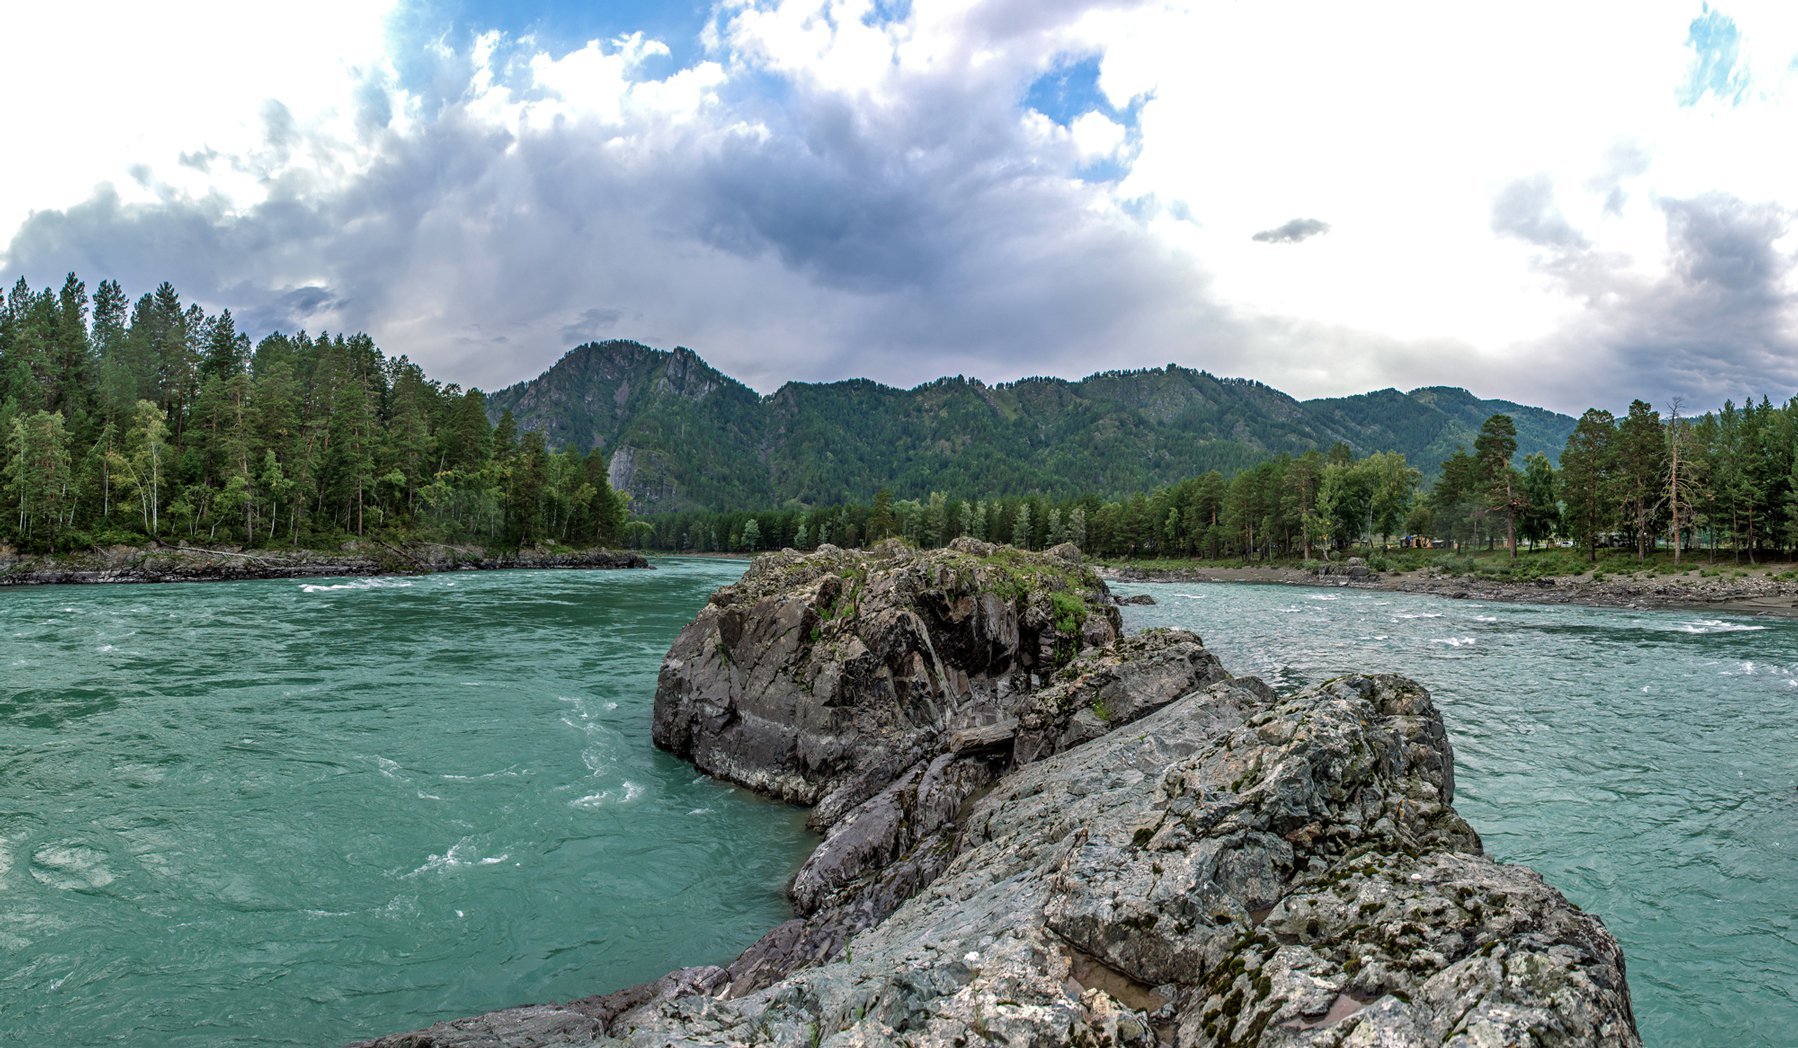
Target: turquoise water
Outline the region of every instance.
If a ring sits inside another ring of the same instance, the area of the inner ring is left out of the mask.
[[[741,563],[666,559],[657,572],[495,572],[398,579],[0,590],[0,1044],[329,1044],[492,1007],[603,992],[688,964],[726,959],[788,913],[779,889],[811,844],[800,814],[705,779],[648,746],[649,703],[661,654],[713,587],[736,579]],[[1156,596],[1158,606],[1125,609],[1128,625],[1194,627],[1232,668],[1288,688],[1350,670],[1403,672],[1427,684],[1442,705],[1456,748],[1459,806],[1499,858],[1532,864],[1581,906],[1601,914],[1625,946],[1638,1019],[1651,1046],[1792,1044],[1798,1007],[1798,623],[1701,614],[1468,603],[1411,595],[1244,585],[1117,585]]]
[[[659,661],[677,631],[743,564],[671,560],[653,572],[493,572],[392,579],[0,590],[0,1044],[330,1044],[505,1005],[607,992],[682,965],[726,960],[788,914],[781,886],[811,845],[800,813],[705,779],[649,746],[650,705]]]
[[[1649,1045],[1793,1045],[1798,1032],[1798,622],[1687,612],[1649,612],[1455,601],[1418,595],[1258,585],[1118,584],[1115,591],[1150,593],[1158,605],[1124,608],[1129,629],[1171,624],[1197,630],[1229,669],[1287,688],[1351,671],[1399,672],[1429,686],[1443,712],[1455,750],[1458,806],[1497,858],[1534,866],[1579,906],[1600,915],[1624,946],[1637,1021]]]

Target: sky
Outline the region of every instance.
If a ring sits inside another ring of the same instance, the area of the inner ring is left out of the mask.
[[[0,37],[0,96],[9,100],[0,173],[0,274],[40,287],[113,278],[134,296],[170,280],[189,302],[232,310],[242,330],[363,330],[442,381],[495,389],[536,375],[580,342],[616,338],[689,348],[766,394],[787,380],[873,379],[904,387],[955,373],[990,381],[1180,364],[1313,397],[1442,384],[1569,412],[1680,400],[1688,410],[1798,392],[1798,6],[1784,3],[1167,3],[1115,0],[764,0],[493,3],[474,0],[317,0],[307,5],[99,0],[74,19],[50,4],[12,6]]]

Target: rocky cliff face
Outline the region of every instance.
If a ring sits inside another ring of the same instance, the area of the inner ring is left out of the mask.
[[[371,1043],[393,1047],[550,1044],[1636,1045],[1621,951],[1598,919],[1577,910],[1529,869],[1493,862],[1453,807],[1452,754],[1440,716],[1423,687],[1395,676],[1348,676],[1284,697],[1254,679],[1231,679],[1192,633],[1157,631],[1116,642],[1117,615],[1074,561],[965,546],[942,556],[898,550],[767,557],[705,610],[670,653],[657,696],[656,739],[741,782],[818,802],[813,818],[827,836],[793,881],[796,915],[727,967],[692,968],[606,997],[495,1013]],[[1053,615],[1056,591],[1088,601],[1085,621]],[[823,618],[849,596],[855,613]]]

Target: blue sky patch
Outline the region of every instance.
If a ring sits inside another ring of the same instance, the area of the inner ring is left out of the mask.
[[[1057,68],[1039,78],[1029,86],[1024,103],[1065,126],[1082,114],[1095,109],[1115,119],[1121,118],[1106,100],[1098,85],[1100,65],[1098,56],[1090,56]]]
[[[1706,5],[1701,15],[1690,23],[1686,42],[1696,55],[1688,81],[1678,93],[1681,105],[1693,106],[1707,93],[1733,105],[1739,102],[1747,90],[1747,73],[1738,66],[1740,33],[1733,20]]]
[[[403,38],[421,43],[446,35],[449,46],[465,52],[476,36],[496,28],[514,40],[530,35],[538,48],[559,57],[595,39],[607,41],[636,32],[665,43],[672,53],[665,70],[650,69],[659,76],[694,64],[701,56],[699,36],[711,14],[711,3],[692,0],[602,0],[543,0],[527,5],[490,0],[406,0],[394,16],[394,30]],[[409,70],[401,69],[403,78],[410,79]]]

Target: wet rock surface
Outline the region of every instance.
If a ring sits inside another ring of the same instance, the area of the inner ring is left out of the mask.
[[[885,727],[856,758],[891,772],[878,784],[844,764],[804,764],[800,734],[781,750],[757,744],[738,774],[802,784],[834,805],[813,811],[827,837],[794,878],[796,914],[727,967],[690,969],[602,998],[508,1010],[367,1043],[390,1048],[549,1044],[1482,1045],[1638,1045],[1620,949],[1599,920],[1576,909],[1530,869],[1493,862],[1453,807],[1453,752],[1427,690],[1398,676],[1347,676],[1283,697],[1256,680],[1230,678],[1193,633],[1164,630],[1084,648],[1049,671],[990,657],[971,668],[941,654],[927,609],[938,595],[972,596],[931,569],[921,589],[896,580],[883,610],[914,609],[946,680],[982,679],[961,691],[906,691],[925,712],[886,709],[898,688],[827,694],[837,702],[870,703],[847,722]],[[781,556],[708,608],[695,627],[735,610],[754,612],[739,636],[787,637],[767,624],[818,606],[819,587],[858,556],[828,550],[818,562]],[[674,682],[674,709],[716,693]],[[1020,624],[1014,653],[1040,651],[1041,635]],[[976,731],[955,726],[961,713],[1000,710]],[[926,566],[889,551],[886,555],[901,574]],[[817,668],[788,646],[780,666]]]

